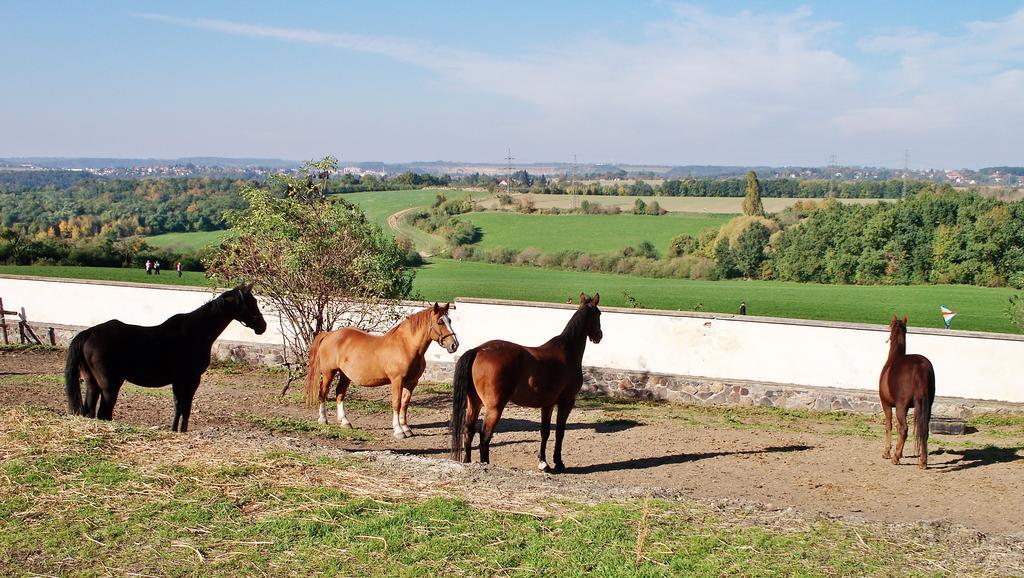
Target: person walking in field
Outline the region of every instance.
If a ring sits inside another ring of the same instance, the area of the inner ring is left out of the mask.
[[[147,259],[145,263],[145,268],[147,276],[148,275],[152,274],[152,261]]]
[[[157,259],[153,264],[153,268],[156,275],[160,275],[160,263]]]
[[[176,270],[178,278],[182,278],[182,266],[180,261],[176,263]]]

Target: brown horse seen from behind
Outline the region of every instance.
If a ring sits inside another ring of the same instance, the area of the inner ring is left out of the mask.
[[[898,426],[898,439],[895,453],[891,457],[893,464],[899,464],[908,432],[907,417],[908,409],[914,408],[916,437],[919,454],[919,468],[927,468],[927,446],[931,408],[935,393],[935,375],[931,362],[923,355],[906,355],[906,340],[907,318],[899,319],[894,315],[890,324],[889,355],[880,375],[879,394],[885,420],[885,447],[882,458],[890,460],[893,409],[895,409]]]
[[[338,421],[341,426],[352,427],[344,411],[344,399],[349,385],[374,386],[390,385],[393,414],[393,436],[402,439],[413,435],[407,423],[407,412],[412,393],[425,368],[425,352],[433,340],[452,354],[460,346],[448,316],[449,306],[434,305],[411,315],[383,335],[372,335],[355,328],[346,328],[318,334],[311,344],[305,393],[306,402],[311,406],[319,402],[319,423],[327,423],[326,400],[330,385],[334,377],[339,376],[336,391]]]
[[[473,437],[481,406],[485,409],[486,416],[480,439],[479,451],[481,463],[489,463],[489,444],[504,408],[510,401],[522,406],[541,409],[541,437],[537,467],[543,471],[564,469],[561,452],[566,423],[583,382],[582,361],[587,339],[599,344],[602,338],[598,293],[592,299],[581,293],[579,307],[561,333],[539,347],[528,347],[505,341],[493,340],[467,351],[456,364],[453,382],[453,404],[451,420],[451,451],[453,459],[469,462]],[[550,417],[557,406],[556,435],[552,468],[546,460],[546,446],[550,431]]]

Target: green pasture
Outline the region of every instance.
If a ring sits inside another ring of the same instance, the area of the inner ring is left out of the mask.
[[[946,305],[961,313],[953,322],[954,329],[1015,333],[1005,314],[1011,289],[955,285],[870,286],[807,284],[771,281],[706,281],[644,278],[624,275],[581,272],[436,259],[417,270],[414,289],[427,299],[448,301],[456,297],[475,297],[563,303],[570,297],[577,297],[581,291],[602,293],[602,305],[627,306],[626,291],[645,308],[673,310],[699,310],[710,312],[735,313],[741,302],[746,302],[748,315],[884,324],[896,313],[909,316],[910,326],[942,328],[939,305]]]
[[[218,230],[216,231],[207,231],[185,232],[168,233],[146,237],[145,242],[155,248],[190,252],[199,250],[207,246],[217,244],[230,232],[226,230]]]
[[[413,289],[415,296],[434,301],[450,301],[457,297],[474,297],[562,303],[569,297],[579,296],[581,291],[601,293],[601,303],[614,306],[628,306],[627,293],[645,308],[735,314],[741,300],[745,302],[748,315],[829,321],[884,324],[895,314],[910,316],[910,327],[943,327],[938,305],[945,304],[960,313],[953,322],[953,329],[1017,333],[1006,316],[1007,303],[1014,290],[1005,288],[978,287],[966,285],[826,285],[772,281],[696,281],[672,279],[652,279],[630,276],[541,269],[530,266],[504,265],[438,258],[417,269]],[[144,271],[106,267],[21,265],[0,265],[0,274],[210,287],[210,281],[201,273],[186,272],[180,280],[171,273],[147,276]]]
[[[702,229],[719,227],[734,216],[729,214],[701,213],[671,213],[660,216],[626,214],[612,215],[544,215],[503,212],[475,212],[461,217],[470,219],[475,226],[482,230],[482,238],[478,244],[480,248],[508,247],[518,249],[532,247],[544,252],[572,249],[588,252],[609,252],[648,241],[654,244],[660,254],[664,254],[672,238],[682,232],[696,236]]]
[[[437,194],[442,192],[450,199],[461,198],[467,194],[462,191],[427,189],[412,189],[414,190],[381,191],[361,192],[340,194],[341,197],[359,206],[369,220],[377,223],[386,231],[390,230],[386,218],[399,211],[410,208],[426,206],[432,204]],[[485,194],[479,193],[476,195],[482,198]]]
[[[140,268],[93,267],[75,266],[50,266],[36,265],[26,266],[0,265],[0,274],[25,275],[44,277],[143,283],[189,286],[212,287],[212,283],[203,272],[184,271],[182,277],[178,278],[172,266],[170,270],[162,270],[160,275],[147,275],[144,269]]]
[[[380,191],[349,193],[338,195],[359,206],[370,220],[378,224],[387,232],[394,234],[394,230],[389,225],[387,221],[388,216],[405,209],[430,205],[440,190],[432,189],[412,189],[414,190]],[[156,248],[184,251],[194,251],[218,242],[229,233],[225,230],[160,234],[146,237],[146,242]],[[398,223],[399,232],[409,237],[418,244],[436,241],[433,237],[417,229],[403,226],[405,223]],[[460,198],[467,193],[460,191],[449,191],[443,192],[450,198]]]
[[[646,204],[656,200],[662,208],[672,212],[707,213],[730,213],[737,214],[742,212],[742,197],[681,197],[602,195],[588,195],[573,197],[569,195],[523,193],[512,197],[530,197],[538,209],[545,208],[557,208],[564,209],[578,206],[582,200],[604,206],[617,206],[626,211],[631,210],[636,200],[641,198]],[[766,212],[778,212],[800,201],[823,200],[802,198],[775,198],[761,197]],[[837,199],[838,202],[846,204],[871,204],[879,202],[879,199]],[[498,208],[498,198],[492,198],[481,203],[488,208]]]
[[[769,281],[704,281],[644,278],[624,275],[580,272],[440,259],[416,269],[414,294],[430,301],[449,301],[457,297],[473,297],[561,303],[583,291],[602,293],[602,303],[611,306],[629,306],[626,292],[645,308],[656,309],[735,313],[740,303],[746,301],[749,315],[851,322],[886,323],[893,314],[908,315],[910,326],[942,328],[939,305],[945,304],[961,313],[953,322],[953,329],[1015,333],[1005,314],[1012,289],[954,285],[872,286],[808,284]],[[6,266],[0,266],[0,273],[209,287],[211,282],[201,273],[187,271],[181,280],[170,272],[147,276],[142,269],[42,266]]]
[[[96,423],[21,406],[0,409],[0,516],[0,575],[190,575],[525,576],[793,575],[812,576],[916,574],[954,556],[944,543],[917,544],[878,526],[856,525],[824,518],[785,525],[756,521],[746,514],[719,511],[696,502],[677,500],[600,501],[589,505],[531,494],[528,488],[505,500],[420,482],[407,489],[382,487],[379,480],[387,475],[359,457],[334,457],[269,448],[263,451],[234,444],[229,453],[205,443],[184,451],[179,436],[118,423]]]

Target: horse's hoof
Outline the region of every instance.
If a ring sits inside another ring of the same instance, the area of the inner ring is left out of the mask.
[[[407,437],[404,431],[400,430],[395,430],[392,435],[395,439],[402,440],[406,438]]]
[[[328,423],[326,418],[325,417],[321,417],[317,420],[319,424],[325,425]]]
[[[551,471],[549,465],[544,461],[540,461],[537,466],[539,471],[544,472],[549,472]]]
[[[891,461],[893,465],[899,465],[900,459],[895,457],[894,456]]]
[[[346,420],[338,423],[339,426],[345,428],[349,429],[353,429],[353,426],[350,421]]]
[[[561,472],[565,470],[565,466],[564,463],[560,462],[556,462],[552,471],[555,472]]]
[[[414,436],[414,434],[412,430],[410,429],[406,429],[402,431],[404,432],[406,438],[410,438]]]
[[[890,453],[886,452],[887,453],[883,453],[882,458],[885,460],[890,460],[891,458],[891,457]]]

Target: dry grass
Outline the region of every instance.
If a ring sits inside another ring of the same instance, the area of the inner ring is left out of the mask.
[[[695,574],[756,575],[793,574],[854,575],[1001,573],[1024,558],[1019,544],[990,543],[974,534],[943,526],[865,524],[803,516],[791,510],[771,510],[741,502],[702,503],[668,497],[637,496],[563,478],[378,453],[356,454],[322,449],[270,434],[236,439],[229,434],[182,435],[58,415],[50,411],[17,407],[0,410],[0,567],[0,574],[67,573],[90,567],[115,574],[305,574],[309,573],[384,574],[588,574],[621,575]]]

